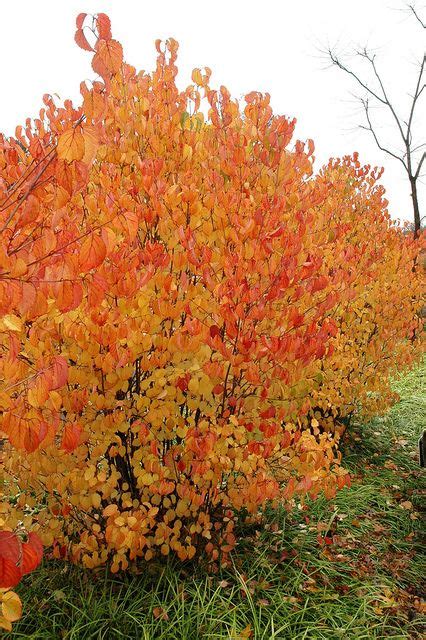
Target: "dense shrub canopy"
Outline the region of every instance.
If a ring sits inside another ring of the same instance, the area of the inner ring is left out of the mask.
[[[102,80],[81,86],[82,104],[76,108],[68,100],[61,108],[47,95],[38,119],[17,130],[15,139],[0,138],[0,429],[4,435],[5,492],[0,523],[8,531],[35,531],[54,553],[91,567],[109,562],[113,571],[126,568],[131,560],[175,553],[182,561],[204,551],[212,562],[224,561],[235,544],[234,523],[239,514],[257,515],[266,503],[324,490],[329,496],[349,481],[336,447],[343,420],[357,411],[369,415],[385,409],[392,399],[387,380],[394,369],[410,364],[418,351],[420,275],[414,261],[419,246],[390,221],[376,171],[360,166],[356,155],[329,164],[315,177],[312,172],[313,142],[291,144],[295,121],[273,114],[268,95],[249,93],[242,108],[224,87],[210,88],[210,70],[193,70],[193,84],[181,92],[176,85],[177,42],[157,43],[157,67],[150,75],[124,63],[121,45],[111,37],[109,20],[101,13],[91,21],[96,40],[93,48],[85,38],[85,14],[77,19],[77,44],[93,52],[93,67]]]

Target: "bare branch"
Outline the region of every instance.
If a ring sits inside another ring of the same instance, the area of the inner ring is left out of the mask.
[[[328,49],[328,54],[333,64],[349,75],[354,78],[359,85],[363,88],[372,96],[376,99],[383,104],[386,104],[385,100],[381,97],[363,81],[361,79],[357,74],[350,69],[335,55],[331,49]]]
[[[411,137],[411,127],[415,108],[417,101],[425,87],[425,84],[421,85],[422,78],[426,60],[426,56],[424,54],[420,68],[416,86],[415,92],[414,94],[408,121],[407,126],[407,137]]]
[[[414,6],[409,4],[408,7],[411,11],[415,18],[420,24],[425,30],[426,28],[426,23],[424,23],[418,14]]]
[[[378,148],[403,164],[404,167],[407,171],[407,166],[403,158],[394,153],[390,150],[382,145],[379,140],[376,132],[373,127],[370,116],[368,99],[360,99],[363,105],[366,118],[368,126],[359,125],[361,126],[359,127],[367,131],[370,131],[373,136],[375,141]]]
[[[419,178],[421,168],[426,156],[426,154],[424,151],[420,160],[415,174],[414,175],[414,179],[417,180],[418,176]]]
[[[406,147],[408,147],[408,138],[404,134],[401,124],[401,122],[388,96],[386,91],[382,80],[375,63],[375,55],[374,57],[369,58],[375,75],[378,81],[382,91],[385,101],[386,106],[388,107],[391,112],[396,123],[398,129]]]
[[[422,143],[414,147],[410,148],[411,155],[412,154],[414,153],[423,147],[426,146],[426,143]],[[407,152],[405,152],[403,156],[404,157],[408,156],[407,155]]]

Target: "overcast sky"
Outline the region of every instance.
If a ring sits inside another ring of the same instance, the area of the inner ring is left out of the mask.
[[[337,45],[341,52],[366,43],[377,53],[378,63],[401,115],[407,114],[408,94],[413,92],[416,80],[416,63],[424,53],[424,30],[408,15],[403,0],[357,0],[353,2],[337,0],[199,0],[194,3],[174,0],[67,0],[63,3],[56,0],[4,0],[0,4],[1,35],[0,46],[2,93],[0,104],[0,131],[10,135],[28,117],[37,116],[44,93],[57,93],[63,99],[79,100],[79,81],[95,77],[90,65],[90,55],[77,47],[73,40],[76,15],[80,12],[93,13],[103,11],[112,19],[113,36],[123,44],[126,60],[139,69],[151,70],[155,63],[154,39],[172,36],[179,41],[179,85],[187,86],[192,68],[206,65],[212,69],[212,86],[224,85],[238,98],[252,90],[270,92],[274,112],[297,118],[296,136],[301,139],[312,138],[316,144],[316,169],[330,158],[358,151],[363,162],[386,167],[382,182],[386,187],[392,217],[403,219],[412,219],[408,184],[401,164],[379,152],[369,134],[356,127],[362,120],[362,113],[351,95],[354,85],[336,69],[329,69],[320,52],[321,47]],[[375,114],[381,136],[386,143],[394,140],[389,120],[379,109]],[[418,113],[415,129],[419,143],[426,141],[426,98]],[[424,178],[420,193],[421,213],[425,206],[426,192]],[[425,2],[418,0],[416,6],[420,13],[426,14]]]

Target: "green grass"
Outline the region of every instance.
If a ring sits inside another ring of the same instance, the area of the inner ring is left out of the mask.
[[[204,639],[317,640],[380,638],[422,638],[426,630],[420,599],[425,590],[426,563],[420,536],[422,525],[421,501],[426,489],[425,475],[418,465],[417,438],[426,425],[426,367],[421,367],[394,383],[402,398],[385,418],[377,418],[368,425],[353,428],[344,448],[344,463],[353,476],[352,488],[341,491],[332,502],[321,498],[288,514],[284,509],[267,513],[263,529],[241,531],[241,541],[233,557],[233,567],[216,576],[206,576],[201,570],[190,566],[178,569],[176,565],[151,565],[140,575],[119,579],[104,572],[92,573],[57,563],[45,563],[42,569],[27,577],[18,589],[24,603],[24,616],[8,637],[18,638],[82,640],[91,639],[194,640]],[[317,535],[326,535],[330,544],[320,545]]]

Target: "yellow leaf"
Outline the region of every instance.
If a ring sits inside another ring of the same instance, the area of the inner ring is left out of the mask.
[[[0,629],[5,629],[6,631],[10,631],[12,630],[12,626],[11,622],[7,620],[2,616],[0,616]]]
[[[11,314],[7,315],[3,318],[3,323],[6,328],[12,331],[21,331],[22,327],[22,320],[18,317],[16,315]]]
[[[99,508],[101,505],[101,497],[99,493],[93,493],[91,496],[91,501],[94,508]]]
[[[200,69],[199,68],[195,68],[192,72],[191,77],[193,82],[198,85],[202,87],[203,81]]]
[[[17,620],[21,617],[22,613],[22,605],[21,601],[19,597],[15,592],[9,591],[4,594],[2,598],[2,613],[4,617],[7,621],[13,622]]]
[[[191,393],[195,394],[198,392],[199,388],[199,380],[196,378],[191,378],[191,379],[188,384],[188,388]]]
[[[184,160],[189,159],[189,161],[192,157],[192,153],[193,151],[191,146],[187,144],[185,144],[183,148],[183,151],[182,155]]]

